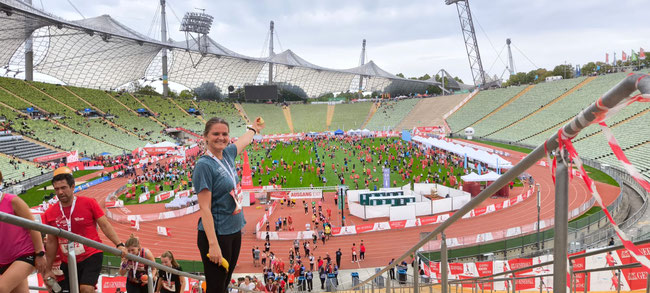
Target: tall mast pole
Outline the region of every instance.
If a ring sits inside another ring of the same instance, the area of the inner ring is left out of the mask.
[[[25,80],[29,81],[33,81],[33,45],[32,32],[30,32],[29,36],[26,38],[25,43]],[[32,0],[25,0],[24,2],[29,5],[31,6],[32,4]]]
[[[365,63],[366,47],[366,39],[363,39],[362,44],[362,48],[360,60],[360,64],[362,67]],[[359,92],[361,93],[363,89],[363,75],[360,75],[359,78]]]
[[[168,72],[167,51],[166,47],[162,47],[162,67],[163,89],[163,96],[166,97],[169,95]],[[161,42],[167,43],[166,15],[165,6],[166,6],[165,1],[167,0],[160,0],[161,8]]]
[[[270,29],[269,48],[269,59],[271,59],[274,55],[273,38],[274,40],[274,23],[272,20],[270,23]],[[273,83],[273,65],[275,65],[271,62],[269,62],[269,70],[268,75],[269,73],[268,83],[271,84]]]

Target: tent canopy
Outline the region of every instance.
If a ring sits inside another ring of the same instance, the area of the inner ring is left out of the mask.
[[[489,172],[485,174],[481,175],[477,174],[473,172],[467,175],[461,176],[461,179],[466,182],[480,182],[491,181],[495,181],[502,175],[499,175],[494,172]]]

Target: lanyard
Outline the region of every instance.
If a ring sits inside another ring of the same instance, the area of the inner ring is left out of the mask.
[[[63,208],[60,202],[59,203],[60,210],[62,215],[66,221],[67,225],[68,231],[71,232],[72,216],[76,203],[76,195],[73,200],[73,201],[70,212],[70,216],[71,217],[67,218],[64,213]]]
[[[5,193],[1,192],[0,193],[0,203],[1,203],[5,196]]]
[[[233,183],[234,188],[235,190],[237,189],[236,176],[234,168],[226,161],[226,166],[227,164],[228,168],[226,168],[220,159],[219,159],[208,150],[206,154],[216,161],[222,169],[226,171]]]
[[[138,268],[139,263],[138,261],[134,261],[134,266],[132,270],[133,278],[136,279],[136,272]],[[138,256],[143,257],[145,256],[142,253],[142,249],[141,247],[138,253]]]
[[[231,195],[236,205],[235,212],[234,210],[233,214],[237,214],[242,211],[241,210],[241,204],[239,199],[238,198],[239,196],[237,186],[236,178],[236,174],[234,168],[229,164],[227,160],[226,159],[226,164],[228,168],[214,155],[208,150],[207,150],[206,154],[218,163],[221,168],[226,171],[226,172],[232,181],[234,187],[232,193],[231,191]]]

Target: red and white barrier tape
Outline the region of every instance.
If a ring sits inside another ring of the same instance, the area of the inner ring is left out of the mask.
[[[595,183],[588,175],[584,168],[583,163],[574,147],[573,146],[571,140],[564,133],[562,127],[558,132],[558,142],[560,150],[565,149],[569,152],[569,156],[576,165],[582,174],[582,177],[589,190],[594,198],[602,208],[602,210],[605,214],[614,230],[624,246],[637,261],[642,264],[645,269],[650,273],[650,261],[640,252],[639,248],[630,241],[628,237],[618,226],[604,204],[600,195],[597,190]]]

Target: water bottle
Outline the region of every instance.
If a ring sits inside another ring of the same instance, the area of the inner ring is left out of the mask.
[[[52,277],[48,277],[46,280],[47,285],[52,289],[54,293],[58,293],[61,292],[61,288],[57,281],[53,278]]]

